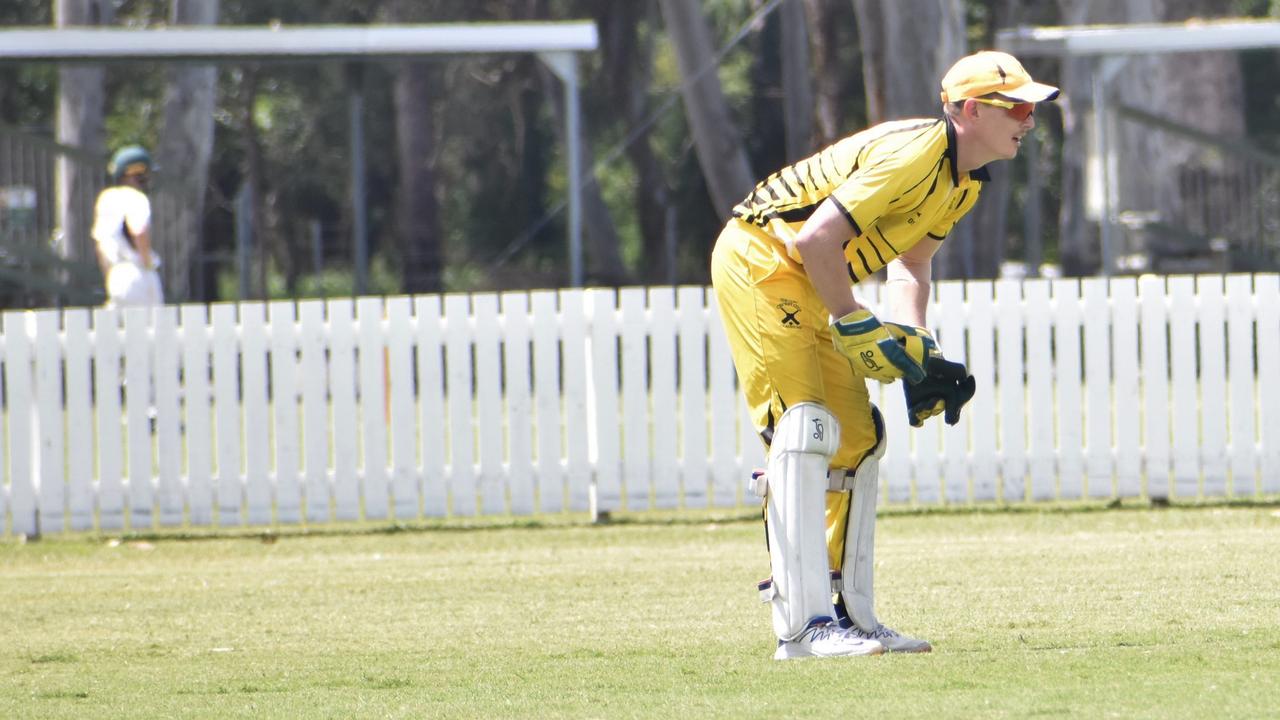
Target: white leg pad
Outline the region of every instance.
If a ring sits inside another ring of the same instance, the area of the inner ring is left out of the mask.
[[[839,446],[840,427],[837,419],[823,406],[813,403],[800,403],[787,408],[775,429],[767,465],[768,498],[765,512],[773,583],[764,596],[771,604],[774,629],[780,640],[791,640],[798,637],[814,617],[834,617],[824,520],[828,463]]]
[[[877,428],[878,441],[876,447],[860,463],[853,475],[850,515],[847,525],[841,576],[842,582],[841,599],[850,618],[858,627],[867,632],[873,632],[881,627],[874,610],[874,547],[878,484],[879,462],[885,451],[886,439],[883,420],[878,411],[873,405],[873,415]]]

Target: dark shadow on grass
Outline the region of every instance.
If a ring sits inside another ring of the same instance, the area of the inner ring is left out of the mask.
[[[374,521],[305,526],[281,525],[271,527],[188,528],[120,533],[71,533],[40,538],[39,542],[118,542],[190,542],[239,539],[271,544],[283,539],[439,533],[466,533],[499,530],[530,530],[619,527],[665,527],[760,523],[761,511],[757,506],[732,510],[681,510],[677,511],[605,512],[596,520],[586,513],[524,517],[452,518],[411,521]],[[993,503],[931,507],[881,507],[879,517],[897,517],[1021,515],[1067,515],[1092,513],[1147,512],[1154,510],[1269,509],[1280,508],[1280,497],[1248,500],[1156,501],[1146,498],[1110,500],[1007,504]]]

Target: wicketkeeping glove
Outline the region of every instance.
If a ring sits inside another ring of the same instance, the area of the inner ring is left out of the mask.
[[[901,378],[910,383],[917,383],[925,378],[925,372],[920,363],[910,357],[903,345],[894,339],[890,332],[869,310],[860,309],[831,322],[831,334],[835,347],[850,360],[854,370],[865,377],[887,384]]]
[[[882,322],[892,337],[900,343],[906,351],[908,356],[923,368],[927,357],[943,357],[941,350],[930,332],[925,328],[887,321]]]
[[[949,425],[954,425],[959,421],[961,409],[975,394],[976,382],[964,364],[946,360],[939,355],[926,358],[924,365],[927,377],[918,384],[903,384],[910,425],[920,428],[927,418],[943,413],[945,422]]]

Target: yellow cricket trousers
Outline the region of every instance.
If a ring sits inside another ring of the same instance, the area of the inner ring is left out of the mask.
[[[750,416],[766,447],[771,443],[773,428],[787,407],[799,402],[818,402],[835,415],[841,424],[840,447],[829,466],[852,470],[875,445],[876,436],[866,381],[854,372],[847,358],[835,349],[830,336],[828,312],[800,264],[788,257],[782,244],[757,227],[735,218],[730,220],[718,238],[712,256],[712,282],[737,373],[749,407]],[[847,491],[827,494],[826,525],[831,568],[840,570],[850,501]]]

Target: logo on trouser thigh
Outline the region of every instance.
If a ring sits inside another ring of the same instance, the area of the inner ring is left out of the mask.
[[[797,328],[801,327],[801,323],[797,317],[798,313],[802,310],[801,306],[793,300],[783,299],[776,307],[783,313],[780,323],[784,327],[793,328]]]

